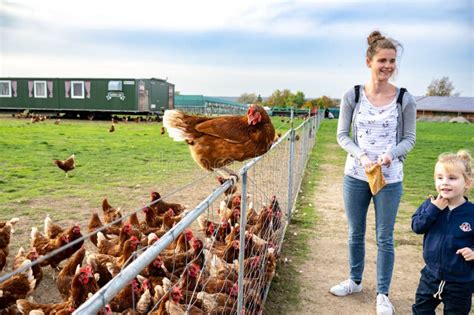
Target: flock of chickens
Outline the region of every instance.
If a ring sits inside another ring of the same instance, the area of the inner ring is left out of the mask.
[[[164,202],[157,192],[151,194],[151,204],[143,209],[144,219],[140,221],[136,212],[123,218],[120,211],[110,205],[106,198],[102,203],[102,218],[95,212],[88,223],[89,237],[93,251],[86,249],[79,224],[66,228],[53,223],[50,217],[45,218],[43,234],[34,226],[31,232],[31,246],[28,251],[22,247],[13,259],[12,270],[19,270],[15,275],[0,283],[0,314],[70,314],[107,283],[144,250],[158,240],[189,212],[180,204]],[[226,199],[222,201],[216,215],[219,219],[215,221],[203,215],[197,219],[199,227],[187,229],[182,233],[107,304],[101,313],[148,314],[237,314],[237,303],[239,270],[241,195],[236,193],[236,187],[232,186],[225,193]],[[174,110],[166,110],[162,124],[174,141],[185,141],[195,162],[203,169],[209,171],[220,170],[237,176],[224,167],[235,161],[243,161],[266,153],[277,138],[270,117],[261,106],[251,104],[245,116],[202,117],[190,115]],[[259,314],[263,309],[263,302],[268,284],[276,272],[276,247],[282,239],[283,213],[274,195],[269,203],[256,212],[250,202],[244,233],[244,303],[243,307],[246,314]],[[42,278],[42,269],[50,265],[55,272],[55,282],[64,301],[53,304],[39,304],[27,298],[38,285]],[[4,269],[13,226],[19,220],[15,218],[0,224],[0,272]],[[75,158],[74,154],[66,160],[54,160],[55,164],[67,174],[75,167]],[[226,179],[218,178],[221,184]],[[162,127],[161,134],[166,133]]]
[[[11,270],[25,269],[0,284],[0,314],[70,314],[115,276],[141,252],[158,240],[189,212],[181,204],[164,202],[158,192],[152,192],[150,205],[142,209],[144,218],[140,221],[136,212],[124,218],[120,210],[112,207],[106,198],[102,203],[102,215],[93,212],[87,227],[91,244],[85,244],[79,224],[66,228],[56,225],[48,215],[45,220],[43,234],[34,226],[31,231],[31,246],[27,249],[22,247],[12,260]],[[231,187],[226,193],[228,197],[221,202],[216,214],[219,219],[214,222],[210,217],[200,216],[195,227],[184,231],[144,269],[132,282],[116,295],[100,313],[143,314],[236,314],[237,304],[239,262],[240,214],[241,194],[236,194],[235,187]],[[247,314],[257,314],[262,310],[265,291],[275,272],[276,258],[275,247],[281,237],[282,215],[277,199],[273,197],[269,205],[256,212],[251,202],[247,211],[247,228],[245,232],[244,291],[244,309]],[[34,302],[30,296],[42,279],[43,271],[48,265],[53,269],[55,282],[63,300],[54,304],[42,304]],[[5,271],[11,234],[18,218],[0,222],[0,271]],[[76,240],[81,240],[53,256],[52,252]],[[26,268],[32,261],[34,266]]]

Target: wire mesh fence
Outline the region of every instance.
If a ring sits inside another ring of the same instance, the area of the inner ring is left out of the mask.
[[[319,124],[319,114],[281,136],[268,153],[245,164],[236,162],[231,168],[240,176],[236,184],[232,179],[216,181],[215,173],[209,173],[165,196],[161,196],[157,193],[152,194],[150,203],[127,214],[115,215],[113,207],[104,203],[101,223],[98,215],[92,216],[89,223],[88,233],[58,248],[58,252],[79,244],[90,238],[93,244],[87,251],[79,250],[63,263],[63,269],[69,271],[65,290],[67,299],[58,304],[58,308],[65,307],[64,314],[91,314],[113,312],[128,312],[141,314],[192,313],[221,314],[259,314],[263,310],[265,301],[276,266],[278,256],[291,215],[309,154],[314,144],[314,140]],[[31,280],[31,272],[35,265],[45,265],[54,253],[28,261],[14,271],[0,277],[0,288],[11,279],[26,278]],[[26,315],[31,310],[46,308],[20,298],[16,303],[20,311]],[[57,283],[59,289],[60,283],[58,275]]]

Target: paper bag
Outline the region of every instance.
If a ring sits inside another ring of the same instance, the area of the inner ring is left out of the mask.
[[[374,164],[371,168],[366,168],[365,172],[367,176],[370,189],[372,193],[372,195],[376,195],[386,184],[382,173],[381,166],[380,164]]]

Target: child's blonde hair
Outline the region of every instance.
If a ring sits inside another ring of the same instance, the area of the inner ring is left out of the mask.
[[[467,183],[472,183],[472,158],[468,150],[460,150],[456,153],[443,153],[439,155],[438,160],[435,167],[441,164],[447,171],[451,171],[455,169],[462,169],[463,177]],[[471,186],[465,191],[468,193],[471,187]]]

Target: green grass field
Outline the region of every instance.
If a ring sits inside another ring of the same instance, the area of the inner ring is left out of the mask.
[[[159,124],[143,124],[130,123],[117,125],[114,133],[107,132],[111,123],[105,122],[73,121],[63,121],[58,125],[54,125],[52,121],[30,124],[24,120],[2,119],[0,123],[0,191],[0,217],[11,216],[11,203],[28,203],[37,198],[46,198],[50,200],[60,200],[64,198],[75,198],[88,201],[99,200],[105,193],[119,201],[125,197],[118,188],[139,186],[148,187],[168,178],[170,173],[186,174],[194,169],[187,147],[181,143],[174,142],[167,136],[161,136]],[[76,157],[76,169],[70,172],[69,178],[52,163],[52,159],[64,159],[74,153]],[[188,179],[184,175],[175,179],[184,183]]]
[[[55,125],[52,120],[32,124],[29,120],[8,118],[0,118],[0,219],[31,213],[38,207],[45,211],[55,211],[53,204],[72,202],[88,202],[98,205],[105,195],[116,203],[121,204],[130,199],[129,192],[136,187],[142,187],[146,196],[152,187],[163,185],[175,187],[180,187],[191,181],[200,170],[191,158],[187,145],[182,142],[174,142],[167,134],[160,135],[160,123],[120,123],[115,126],[116,132],[109,132],[110,122],[100,121],[87,121],[63,120],[59,125]],[[76,169],[66,178],[64,173],[52,163],[52,159],[65,159],[74,153],[76,157]],[[283,134],[289,127],[288,119],[274,118],[275,129]],[[295,125],[301,124],[301,120],[296,120]],[[32,203],[38,204],[33,207]]]

